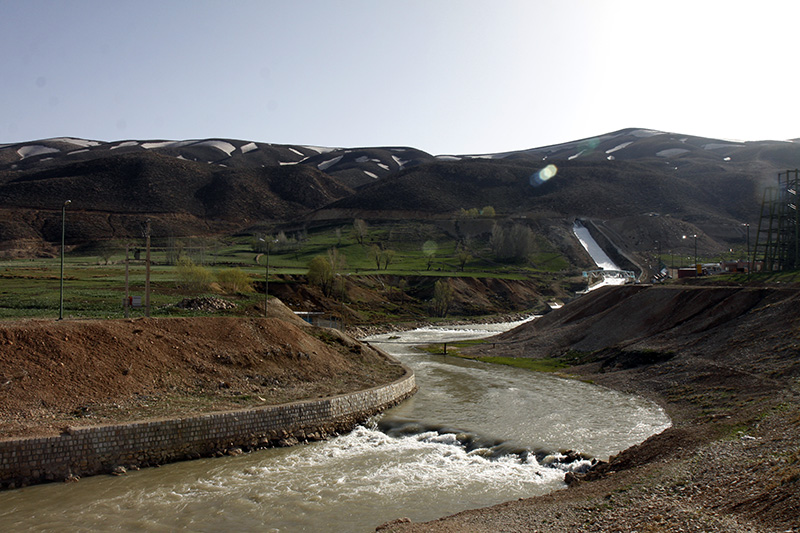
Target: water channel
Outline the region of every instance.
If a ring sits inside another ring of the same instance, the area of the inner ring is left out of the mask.
[[[330,441],[289,448],[264,450],[240,456],[192,461],[132,472],[122,477],[97,476],[72,484],[53,483],[0,493],[0,529],[7,531],[168,531],[181,530],[200,531],[349,532],[373,531],[378,524],[401,517],[424,521],[463,510],[562,489],[565,470],[585,467],[585,461],[547,465],[563,451],[574,450],[603,459],[669,426],[669,420],[658,407],[642,399],[580,382],[516,369],[416,351],[410,343],[484,337],[509,328],[512,324],[448,328],[429,328],[369,339],[414,369],[420,390],[415,396],[384,414],[377,422]]]

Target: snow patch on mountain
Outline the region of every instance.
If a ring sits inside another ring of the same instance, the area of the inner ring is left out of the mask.
[[[651,137],[663,134],[665,132],[655,130],[645,129],[640,129],[636,130],[630,131],[630,135],[640,138]]]
[[[378,177],[377,175],[369,171],[364,170],[363,172],[368,176],[374,179],[377,179]]]
[[[315,146],[301,146],[304,148],[318,152],[319,154],[323,154],[331,152],[335,150],[336,150],[336,148],[332,148]],[[300,154],[303,155],[305,154]]]
[[[320,171],[324,171],[336,164],[345,156],[341,155],[339,156],[334,158],[323,162],[319,164],[318,163],[318,168]]]
[[[400,168],[401,168],[411,161],[408,160],[403,160],[398,157],[394,155],[390,156]]]
[[[141,146],[146,149],[174,148],[178,148],[196,143],[198,141],[192,140],[186,141],[163,141],[142,143]]]
[[[710,143],[702,146],[703,150],[710,150],[727,149],[737,147],[743,147],[746,145],[740,144],[728,144],[714,143]]]
[[[62,137],[60,138],[54,138],[48,140],[55,142],[63,142],[73,144],[83,148],[87,148],[101,145],[102,143],[95,141],[88,140],[69,137]]]
[[[138,146],[140,142],[136,141],[126,141],[117,145],[110,147],[110,150],[113,150],[119,148]]]
[[[208,140],[197,143],[197,146],[209,146],[217,149],[225,153],[229,157],[236,148],[231,144],[227,142],[219,140]]]
[[[659,157],[669,158],[680,155],[688,152],[691,150],[679,148],[673,148],[671,149],[666,149],[658,152],[655,154]]]
[[[616,146],[613,148],[605,151],[606,154],[610,154],[625,148],[634,143],[632,142],[634,141],[628,141],[630,142],[625,142]]]
[[[21,159],[24,159],[28,157],[33,157],[45,154],[52,153],[57,153],[61,150],[54,148],[49,147],[42,145],[28,145],[22,147],[17,150],[17,152]]]
[[[258,150],[258,147],[255,142],[251,142],[241,146],[240,151],[244,154],[253,151]]]

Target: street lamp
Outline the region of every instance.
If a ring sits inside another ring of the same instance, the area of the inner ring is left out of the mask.
[[[258,240],[265,243],[267,250],[267,256],[265,268],[265,306],[264,317],[267,318],[268,302],[268,290],[269,282],[268,284],[269,274],[270,252],[272,242],[277,242],[277,240],[268,241],[263,238],[259,237]]]
[[[71,200],[66,200],[62,207],[62,224],[61,243],[60,266],[60,297],[59,316],[59,320],[63,320],[63,303],[64,281],[64,263],[65,241],[65,216],[66,206],[71,203]]]
[[[742,224],[747,228],[747,241],[746,239],[747,247],[747,272],[749,277],[750,272],[752,269],[752,264],[750,260],[750,225],[751,224],[747,223]]]
[[[688,239],[686,238],[690,237],[694,238],[694,261],[695,277],[697,274],[697,234],[693,234],[691,235],[683,235],[683,239]]]

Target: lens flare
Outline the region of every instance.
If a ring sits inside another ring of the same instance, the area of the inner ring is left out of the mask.
[[[556,175],[557,171],[557,167],[553,164],[549,164],[543,169],[539,172],[540,177],[543,181],[547,181]]]
[[[427,256],[432,256],[436,254],[438,247],[435,241],[428,240],[422,245],[422,249],[423,253]]]
[[[552,178],[557,174],[557,167],[553,164],[548,164],[547,166],[540,170],[532,174],[529,179],[530,185],[537,187],[541,185]]]

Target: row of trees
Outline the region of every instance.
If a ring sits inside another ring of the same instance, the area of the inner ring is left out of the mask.
[[[480,216],[485,217],[492,218],[496,216],[496,210],[491,206],[486,206],[481,209],[475,208],[465,209],[461,208],[459,212],[459,218],[476,218]]]
[[[501,261],[514,262],[526,260],[535,250],[535,240],[533,231],[529,227],[516,223],[510,226],[504,226],[499,224],[495,224],[492,230],[492,234],[490,240],[491,247],[497,259]]]

